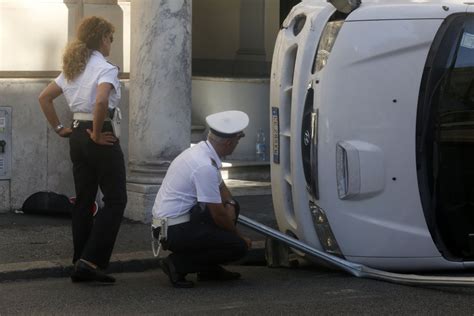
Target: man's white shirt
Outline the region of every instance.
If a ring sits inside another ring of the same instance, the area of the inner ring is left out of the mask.
[[[92,113],[96,100],[97,86],[103,82],[112,84],[114,88],[109,95],[109,108],[114,108],[118,106],[121,95],[121,89],[120,82],[118,78],[118,67],[108,62],[101,53],[97,51],[93,51],[83,72],[78,77],[71,81],[67,81],[62,72],[55,80],[56,84],[61,88],[70,108],[73,113]]]
[[[222,165],[221,161],[212,145],[207,141],[201,141],[201,142],[183,152],[174,159],[169,168],[157,195],[155,201],[152,211],[155,218],[162,217],[174,218],[186,214],[197,202],[204,203],[222,203],[219,187],[222,181],[220,170]]]

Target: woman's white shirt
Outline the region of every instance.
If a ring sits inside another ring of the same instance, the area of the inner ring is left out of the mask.
[[[118,77],[118,67],[108,62],[101,53],[97,51],[93,51],[86,66],[84,71],[78,77],[71,81],[67,81],[62,72],[55,80],[56,84],[61,88],[70,108],[72,112],[92,113],[96,100],[97,86],[102,83],[110,83],[115,88],[110,91],[108,108],[113,108],[117,107],[119,103],[121,95],[121,86]]]

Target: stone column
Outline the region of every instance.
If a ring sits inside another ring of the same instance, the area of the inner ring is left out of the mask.
[[[129,158],[127,186],[128,194],[128,203],[125,216],[132,219],[147,222],[151,221],[151,210],[157,192],[167,169],[173,158],[190,145],[191,115],[191,32],[192,0],[133,0],[131,4],[131,38],[130,89]]]

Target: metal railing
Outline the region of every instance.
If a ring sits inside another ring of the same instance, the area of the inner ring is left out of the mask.
[[[395,273],[385,271],[371,268],[366,266],[348,261],[319,250],[312,247],[298,240],[269,227],[259,223],[243,215],[239,215],[238,222],[244,226],[270,237],[276,239],[293,248],[303,252],[308,255],[322,260],[333,266],[337,267],[350,274],[356,277],[374,279],[399,284],[416,286],[425,285],[460,286],[474,286],[474,277],[431,276]]]

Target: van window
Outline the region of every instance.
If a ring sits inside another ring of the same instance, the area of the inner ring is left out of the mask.
[[[417,156],[419,185],[425,216],[432,235],[438,247],[445,257],[460,259],[474,259],[474,253],[474,16],[459,15],[447,19],[438,33],[430,53],[423,78],[417,120]]]

